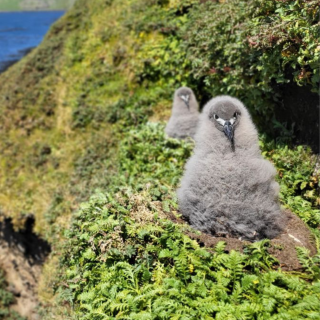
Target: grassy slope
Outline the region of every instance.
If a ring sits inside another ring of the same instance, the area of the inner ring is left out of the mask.
[[[168,117],[173,89],[179,85],[191,83],[184,54],[179,48],[179,40],[173,36],[177,26],[186,22],[184,2],[170,1],[170,5],[158,6],[150,1],[135,0],[125,1],[88,1],[80,0],[70,12],[53,26],[42,45],[0,77],[0,129],[2,137],[0,144],[1,153],[0,170],[0,209],[2,213],[13,218],[17,227],[22,225],[23,217],[31,213],[36,217],[36,230],[53,243],[63,237],[64,228],[69,226],[70,214],[78,208],[80,202],[89,198],[96,188],[114,193],[121,188],[133,187],[135,194],[147,188],[155,201],[162,200],[162,193],[170,194],[178,183],[184,162],[190,153],[190,146],[168,141],[158,141],[163,128],[159,127],[153,132],[146,123],[148,118],[154,121]],[[283,188],[283,202],[293,201],[303,187],[310,191],[313,156],[307,151],[276,150],[265,143],[264,150],[276,163],[286,178]],[[78,243],[71,244],[74,251],[65,253],[76,258],[65,266],[70,269],[68,282],[82,275],[82,270],[74,271],[74,265],[80,264],[86,270],[90,255],[82,257],[77,250],[90,243],[82,244],[87,234]],[[318,214],[304,196],[295,211],[313,226],[317,225]],[[48,263],[42,282],[42,298],[49,301],[52,294],[44,289],[53,282],[52,268]],[[83,287],[77,287],[74,298],[62,285],[60,289],[66,301],[79,303],[79,295]],[[81,226],[81,217],[79,226],[75,218],[74,229],[86,233],[86,227]],[[148,153],[144,152],[144,143],[150,137]],[[59,254],[52,257],[52,266],[56,263]],[[164,64],[166,73],[160,73]],[[120,139],[125,146],[119,147]],[[78,237],[76,232],[69,237]],[[97,261],[100,267],[100,256]]]
[[[163,35],[157,33],[145,34],[141,33],[135,34],[124,26],[130,18],[130,6],[121,2],[113,7],[101,0],[90,3],[79,0],[74,9],[53,26],[42,45],[0,77],[1,90],[0,129],[4,137],[0,143],[2,154],[0,168],[1,175],[0,186],[0,206],[5,215],[12,217],[18,226],[21,218],[31,213],[36,216],[36,231],[45,234],[57,219],[60,225],[81,200],[86,199],[93,189],[106,186],[114,165],[111,161],[105,162],[115,153],[113,143],[117,138],[112,132],[112,124],[117,122],[116,127],[124,123],[138,124],[151,114],[152,105],[159,115],[169,111],[172,90],[166,91],[155,83],[150,90],[148,82],[141,86],[135,73],[140,72],[146,59],[144,55],[156,42],[161,47]],[[143,16],[143,4],[139,4],[139,15]],[[143,56],[138,59],[133,58],[138,54]]]
[[[47,9],[54,10],[62,10],[70,8],[70,7],[74,2],[74,0],[55,0],[51,1],[49,0],[31,1],[27,2],[23,0],[0,0],[0,11],[9,11],[30,10],[44,6],[46,10]]]
[[[8,97],[3,96],[4,101],[1,116],[4,124],[2,130],[8,132],[1,148],[5,151],[2,160],[2,184],[1,207],[3,212],[18,219],[23,214],[34,213],[38,219],[36,230],[43,231],[47,227],[46,223],[53,223],[51,216],[46,220],[46,215],[54,202],[64,203],[60,211],[66,214],[70,213],[76,198],[85,186],[78,185],[82,172],[77,175],[75,166],[77,162],[85,161],[86,153],[95,152],[98,145],[101,146],[99,152],[106,154],[108,148],[102,148],[104,141],[109,141],[107,124],[102,123],[97,130],[82,127],[81,120],[76,124],[75,115],[76,109],[86,111],[86,105],[81,105],[81,95],[85,94],[86,83],[95,75],[90,65],[95,63],[96,57],[100,55],[107,60],[111,61],[109,50],[100,44],[95,51],[84,52],[87,61],[81,61],[81,52],[95,47],[95,39],[86,34],[89,28],[93,28],[92,21],[85,18],[79,20],[79,15],[83,13],[80,3],[78,7],[60,21],[53,27],[44,44],[35,50],[32,54],[2,76],[0,80]],[[88,108],[104,104],[106,95],[111,92],[117,97],[120,86],[118,80],[105,83]],[[99,4],[88,7],[84,4],[90,14],[99,8]],[[17,87],[14,80],[21,74],[25,75]],[[23,95],[24,91],[32,87],[28,95]],[[83,164],[80,170],[90,170],[90,168],[82,168],[88,164]],[[72,192],[71,182],[77,191]],[[98,60],[102,68],[104,61]],[[12,176],[13,171],[18,174]],[[94,29],[103,28],[98,26]]]

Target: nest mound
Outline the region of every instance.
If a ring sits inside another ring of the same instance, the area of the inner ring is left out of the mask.
[[[310,231],[303,221],[293,213],[288,210],[283,211],[287,219],[287,223],[286,227],[280,235],[271,240],[271,245],[269,249],[269,253],[276,258],[279,262],[281,269],[285,271],[298,271],[302,270],[302,266],[299,261],[297,254],[296,247],[304,247],[308,249],[313,256],[316,252],[316,250],[312,235]],[[250,244],[250,242],[230,237],[216,237],[203,233],[199,235],[188,231],[188,234],[191,238],[196,240],[201,244],[208,248],[216,246],[218,242],[223,241],[226,243],[226,251],[236,250],[242,252],[246,245]],[[185,223],[184,220],[171,216],[170,219],[177,223]]]

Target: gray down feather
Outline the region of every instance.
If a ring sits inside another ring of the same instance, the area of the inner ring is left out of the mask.
[[[181,139],[184,139],[188,137],[192,137],[193,138],[196,132],[199,114],[199,108],[198,103],[195,96],[193,92],[190,88],[186,87],[181,87],[175,91],[171,116],[167,125],[165,129],[166,134],[170,137]]]
[[[207,103],[200,117],[198,130],[195,137],[196,143],[193,156],[188,160],[178,193],[179,206],[182,214],[194,228],[216,236],[236,237],[253,241],[265,238],[273,238],[279,234],[285,225],[285,218],[281,212],[278,200],[279,186],[275,179],[276,171],[273,165],[262,157],[259,147],[257,131],[246,108],[240,101],[229,96],[218,96]]]

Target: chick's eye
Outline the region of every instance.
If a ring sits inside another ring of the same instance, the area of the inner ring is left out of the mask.
[[[214,115],[214,119],[216,119],[216,120],[220,118],[215,114]]]
[[[235,112],[233,116],[235,118],[239,117],[238,116],[238,112]]]

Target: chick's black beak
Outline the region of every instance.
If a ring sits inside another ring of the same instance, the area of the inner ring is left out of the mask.
[[[184,100],[185,103],[189,111],[190,111],[189,100]]]
[[[233,146],[234,140],[234,128],[230,121],[226,121],[223,128],[223,131],[227,137],[230,141]]]

